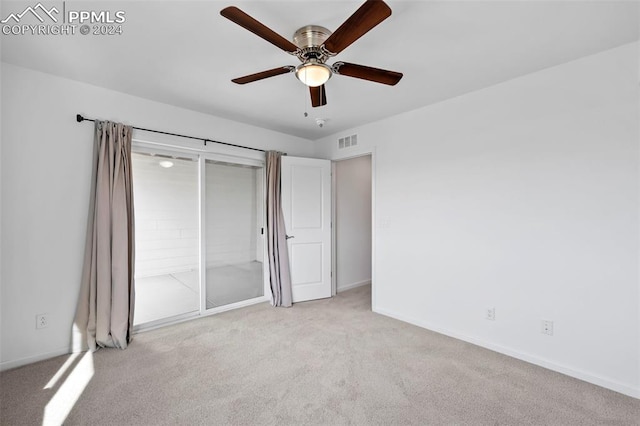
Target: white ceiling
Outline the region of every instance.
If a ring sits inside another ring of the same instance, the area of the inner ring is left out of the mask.
[[[326,84],[328,105],[320,108],[311,108],[307,89],[291,73],[241,86],[229,82],[233,78],[284,65],[296,65],[298,60],[219,15],[222,8],[233,4],[288,39],[302,25],[315,24],[334,30],[365,0],[334,1],[306,0],[274,1],[104,1],[66,2],[66,7],[89,10],[125,10],[126,18],[121,36],[1,36],[3,61],[150,99],[315,140],[323,136],[460,95],[529,73],[637,40],[639,36],[639,3],[635,1],[422,1],[388,0],[393,15],[333,59],[404,72],[404,79],[393,87],[336,75]],[[2,17],[36,3],[2,1]],[[315,117],[328,119],[322,130],[315,123]]]

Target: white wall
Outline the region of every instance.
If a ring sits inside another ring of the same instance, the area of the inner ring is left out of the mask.
[[[256,260],[262,261],[262,250],[260,250],[260,256],[257,260],[258,234],[258,222],[262,225],[262,217],[258,218],[257,193],[263,194],[262,187],[258,185],[257,175],[264,170],[252,167],[243,167],[212,162],[206,162],[206,226],[206,240],[207,268],[218,267],[231,264],[246,263]]]
[[[132,167],[134,196],[136,253],[135,258],[135,274],[137,278],[197,270],[199,262],[199,182],[197,161],[185,159],[170,159],[174,165],[170,168],[163,168],[158,163],[168,158],[141,154],[133,154],[133,163]]]
[[[136,126],[187,134],[265,149],[277,149],[298,156],[307,156],[313,153],[313,143],[303,139],[147,100],[3,63],[1,80],[2,100],[1,195],[2,199],[1,228],[2,239],[0,368],[7,368],[66,352],[70,346],[72,322],[76,305],[82,266],[90,188],[93,130],[92,123],[76,123],[75,114],[80,113],[89,117],[125,122]],[[35,330],[35,315],[48,312],[51,324],[45,329]],[[207,150],[245,156],[246,150],[215,147],[210,143]],[[154,135],[134,131],[134,138],[153,139]],[[174,141],[185,146],[199,147],[198,143]]]
[[[640,397],[639,176],[638,43],[633,43],[414,111],[344,132],[358,134],[358,147],[336,151],[337,134],[320,140],[317,156],[333,159],[375,150],[375,220],[374,307],[376,311],[506,353],[636,397]],[[555,321],[555,336],[540,334],[541,318]],[[495,307],[496,321],[485,320],[485,308]]]
[[[337,292],[342,291],[371,282],[371,227],[372,219],[371,188],[371,157],[367,155],[336,162],[335,169],[336,192],[335,197],[336,207],[336,248]]]

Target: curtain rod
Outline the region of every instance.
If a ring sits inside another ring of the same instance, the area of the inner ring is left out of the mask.
[[[132,126],[133,129],[156,133],[175,136],[192,139],[199,140],[204,142],[204,146],[206,147],[207,143],[214,143],[239,148],[252,150],[257,151],[264,152],[266,150],[234,144],[203,138],[186,135],[156,130],[143,128]],[[81,114],[77,114],[76,119],[78,123],[85,121],[95,122],[95,119],[85,118]]]

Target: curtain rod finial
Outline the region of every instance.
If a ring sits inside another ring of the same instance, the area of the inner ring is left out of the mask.
[[[82,115],[78,114],[77,113],[76,118],[77,122],[81,122],[84,121],[84,117]]]

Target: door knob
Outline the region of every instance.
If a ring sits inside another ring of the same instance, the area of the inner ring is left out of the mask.
[[[286,235],[286,240],[291,239],[296,237],[294,236],[292,236]]]

